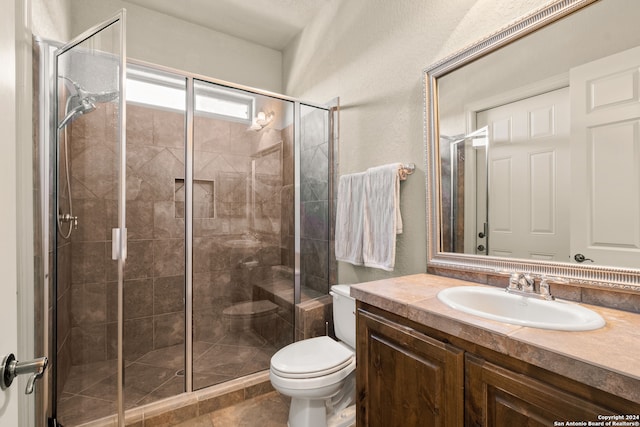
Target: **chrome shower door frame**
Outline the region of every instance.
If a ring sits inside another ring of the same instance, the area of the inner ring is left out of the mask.
[[[124,427],[124,397],[123,393],[124,373],[123,341],[124,331],[124,309],[123,305],[124,285],[124,270],[127,252],[126,225],[126,79],[127,67],[126,44],[126,10],[122,9],[110,18],[95,26],[90,28],[66,44],[56,50],[53,55],[53,76],[54,80],[51,84],[53,91],[53,119],[50,125],[50,132],[55,138],[55,150],[60,146],[59,140],[58,123],[59,112],[58,105],[58,58],[67,52],[112,26],[119,24],[118,86],[119,100],[119,119],[118,128],[119,150],[118,164],[119,164],[117,189],[118,197],[118,227],[113,229],[112,258],[118,262],[117,353],[117,403],[118,425]],[[54,327],[53,342],[50,354],[54,368],[52,379],[54,385],[52,389],[52,417],[55,423],[57,399],[56,379],[57,346],[56,327]],[[54,284],[52,292],[53,306],[56,307],[57,289],[56,280],[54,276]],[[59,176],[57,168],[61,156],[58,151],[56,164],[55,177]],[[58,215],[57,202],[54,202],[54,215]],[[56,264],[57,251],[54,251],[54,264]],[[54,321],[56,321],[56,309],[54,308]],[[57,239],[55,231],[53,240]]]

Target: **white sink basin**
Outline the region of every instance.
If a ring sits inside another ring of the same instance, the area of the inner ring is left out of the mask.
[[[457,310],[481,317],[506,323],[536,328],[567,331],[584,331],[597,329],[605,326],[605,320],[598,314],[591,310],[577,304],[563,301],[549,301],[511,294],[502,289],[476,286],[462,286],[449,288],[439,292],[437,296],[440,301]]]

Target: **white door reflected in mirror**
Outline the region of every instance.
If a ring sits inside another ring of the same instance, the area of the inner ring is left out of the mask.
[[[577,255],[583,255],[583,262],[589,259],[602,265],[613,265],[631,268],[640,267],[640,151],[640,100],[637,95],[640,64],[640,46],[573,68],[570,73],[572,138],[571,145],[571,254],[578,263]]]

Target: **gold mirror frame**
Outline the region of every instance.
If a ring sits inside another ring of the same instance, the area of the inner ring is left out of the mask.
[[[601,266],[576,265],[565,263],[455,253],[441,252],[441,193],[439,152],[437,146],[439,131],[437,98],[438,94],[437,79],[467,64],[503,47],[588,6],[599,0],[558,0],[525,16],[507,27],[436,63],[424,70],[425,121],[424,126],[427,177],[426,190],[428,243],[427,258],[427,267],[434,268],[493,274],[515,272],[526,272],[563,278],[574,284],[590,287],[640,292],[640,270],[633,269]]]

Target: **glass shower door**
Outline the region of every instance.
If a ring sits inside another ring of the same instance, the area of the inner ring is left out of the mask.
[[[193,84],[194,102],[193,133],[193,173],[191,187],[187,192],[193,219],[192,326],[193,348],[193,389],[198,389],[267,369],[272,355],[294,339],[294,280],[293,231],[288,228],[293,212],[293,102],[195,79]]]
[[[126,409],[143,405],[184,392],[185,388],[185,203],[186,77],[174,73],[130,62],[128,69],[127,86],[127,217],[128,253],[124,284],[124,357],[126,361],[124,396]]]
[[[122,295],[126,247],[125,200],[124,196],[125,180],[124,80],[126,71],[125,48],[125,10],[84,33],[54,53],[54,114],[50,130],[56,144],[51,147],[53,196],[50,223],[52,261],[49,312],[52,325],[48,352],[52,363],[50,397],[49,425],[73,426],[114,413],[123,414],[121,387],[123,370],[122,347]]]
[[[300,162],[299,174],[300,192],[300,303],[329,293],[330,285],[335,283],[335,272],[332,272],[331,260],[335,258],[334,249],[333,233],[331,229],[333,205],[332,176],[335,153],[330,130],[331,120],[330,110],[309,105],[300,104],[300,146],[299,150]]]

